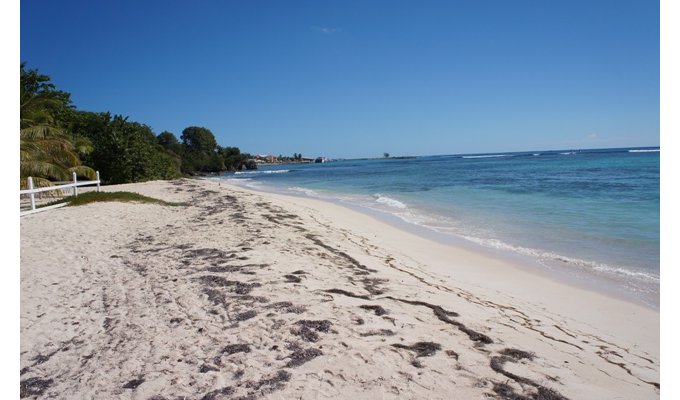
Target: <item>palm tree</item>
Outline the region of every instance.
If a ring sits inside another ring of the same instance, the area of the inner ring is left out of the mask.
[[[20,187],[27,188],[27,177],[32,176],[36,187],[51,186],[51,180],[68,180],[74,171],[77,175],[95,179],[96,175],[95,171],[88,167],[81,164],[78,154],[85,154],[92,150],[91,143],[83,138],[71,138],[57,125],[54,115],[54,110],[65,106],[69,95],[54,90],[54,85],[47,83],[50,78],[44,75],[38,75],[36,70],[26,72],[22,63],[21,69],[20,104]]]

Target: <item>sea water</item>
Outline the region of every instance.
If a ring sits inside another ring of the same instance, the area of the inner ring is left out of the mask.
[[[546,270],[601,288],[612,289],[652,307],[659,307],[660,148],[646,148],[515,152],[509,153],[429,156],[395,159],[342,160],[315,164],[296,164],[262,167],[258,170],[238,172],[219,177],[252,188],[312,197],[343,203],[350,206],[399,219],[405,227],[412,226],[419,232],[428,232],[502,255],[521,257]]]

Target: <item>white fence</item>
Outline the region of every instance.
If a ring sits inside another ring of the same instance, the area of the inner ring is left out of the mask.
[[[100,178],[98,170],[96,173],[96,180],[90,181],[77,181],[77,177],[75,171],[73,174],[73,182],[71,183],[54,186],[51,186],[39,188],[34,188],[32,177],[28,177],[28,189],[24,190],[20,190],[20,195],[26,195],[30,196],[31,210],[20,212],[21,217],[22,216],[65,206],[68,203],[62,203],[44,207],[36,208],[36,202],[35,195],[39,193],[50,191],[68,189],[73,188],[73,193],[76,197],[78,194],[78,187],[83,186],[96,185],[98,193],[100,190]]]

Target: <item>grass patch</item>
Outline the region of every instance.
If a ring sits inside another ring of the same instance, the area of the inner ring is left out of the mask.
[[[64,203],[68,203],[68,206],[78,206],[98,202],[132,202],[156,204],[167,206],[185,206],[187,203],[181,203],[167,202],[162,200],[141,195],[141,194],[130,192],[119,191],[117,192],[88,192],[73,196],[50,203],[49,205]]]

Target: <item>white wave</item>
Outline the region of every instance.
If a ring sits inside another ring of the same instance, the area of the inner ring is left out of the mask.
[[[233,174],[238,175],[247,175],[266,174],[272,174],[287,173],[291,171],[289,170],[266,170],[262,171],[238,171]]]
[[[627,151],[633,153],[642,152],[660,152],[660,149],[631,149],[633,150],[629,150]]]
[[[496,239],[485,239],[472,236],[460,235],[465,239],[472,242],[483,246],[501,250],[508,250],[518,252],[522,254],[536,257],[540,254],[533,249],[514,246],[511,245]]]
[[[575,152],[562,152],[558,154],[565,155],[572,155],[577,153]]]
[[[511,156],[512,155],[506,154],[500,154],[498,155],[484,155],[466,156],[462,156],[462,158],[466,159],[485,158],[507,157]]]
[[[611,266],[606,264],[597,262],[568,257],[551,252],[509,244],[496,239],[486,239],[464,235],[461,235],[464,239],[483,246],[500,250],[510,251],[535,258],[540,260],[557,261],[600,272],[635,278],[645,281],[658,283],[660,278],[656,275],[624,268]]]
[[[619,275],[627,276],[639,278],[643,280],[658,282],[660,281],[659,277],[655,275],[643,272],[635,271],[617,267],[613,267],[606,265],[602,264],[593,268],[603,272],[611,273]]]
[[[540,153],[533,153],[533,156],[540,156]]]
[[[387,205],[391,207],[400,209],[404,209],[408,208],[407,205],[397,200],[380,194],[375,194],[374,197],[376,202]]]
[[[250,182],[246,182],[245,185],[246,187],[257,190],[261,190],[263,186],[262,186],[260,182],[254,181]]]
[[[225,178],[227,179],[222,179],[225,180],[228,182],[237,183],[241,183],[251,181],[253,180],[250,178]]]
[[[545,265],[558,263],[588,271],[597,274],[603,274],[616,276],[653,284],[658,284],[660,280],[658,276],[652,273],[643,272],[638,269],[623,267],[617,267],[598,262],[569,257],[552,252],[523,246],[513,245],[497,239],[472,236],[463,232],[448,221],[442,221],[441,217],[432,216],[416,211],[400,201],[381,194],[377,193],[372,196],[374,204],[366,203],[366,198],[361,199],[354,196],[341,196],[337,198],[340,202],[346,202],[382,212],[387,212],[407,223],[419,226],[439,233],[458,237],[484,247],[513,253],[529,257]],[[288,189],[306,193],[311,192],[310,196],[317,193],[308,189],[294,187]],[[392,211],[378,207],[375,203],[387,205]]]
[[[316,191],[309,189],[298,187],[289,187],[288,189],[289,191],[302,193],[310,197],[319,197],[319,195]]]

